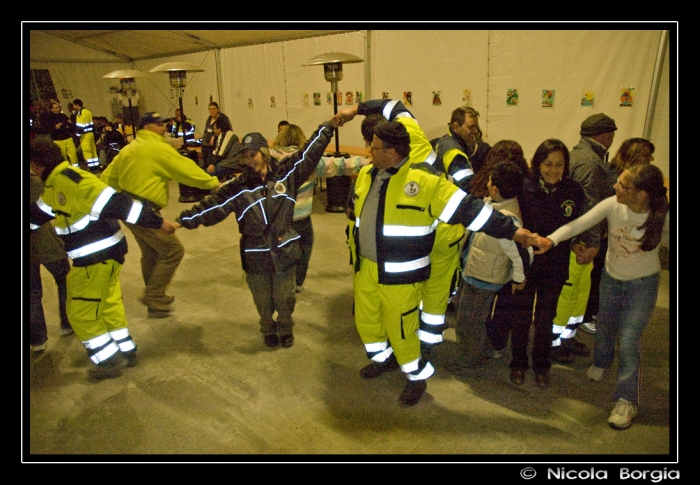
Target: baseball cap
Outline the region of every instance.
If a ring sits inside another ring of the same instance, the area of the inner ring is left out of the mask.
[[[140,118],[138,125],[138,129],[141,129],[147,125],[153,123],[160,123],[166,121],[166,119],[161,117],[161,115],[157,112],[149,112]]]
[[[268,142],[262,134],[255,132],[247,134],[243,138],[242,143],[241,150],[254,150],[256,151],[263,147],[268,148]]]

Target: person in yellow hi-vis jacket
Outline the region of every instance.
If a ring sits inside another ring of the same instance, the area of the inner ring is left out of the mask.
[[[435,232],[435,241],[431,255],[431,273],[424,285],[420,308],[420,328],[418,333],[422,349],[426,354],[442,342],[448,304],[456,288],[459,278],[459,258],[464,237],[464,226],[457,224],[452,225],[439,222]],[[405,125],[410,137],[410,146],[409,163],[415,164],[417,168],[425,168],[431,172],[435,169],[467,193],[469,184],[473,175],[464,151],[444,148],[439,157],[434,153],[422,129],[401,102],[396,100],[378,100],[365,102],[356,107],[346,109],[343,113],[350,114],[355,113],[359,110],[367,114],[362,124],[363,137],[367,143],[371,144],[374,126],[381,120],[395,120]]]
[[[75,125],[76,135],[79,137],[81,150],[89,171],[97,171],[99,168],[99,158],[94,137],[94,131],[93,116],[92,112],[83,106],[83,101],[79,99],[73,99],[73,108],[76,112],[76,121]]]
[[[435,229],[439,221],[451,224],[459,223],[474,231],[482,231],[495,237],[513,239],[527,247],[535,237],[526,229],[518,229],[511,219],[495,212],[491,206],[467,194],[445,178],[427,169],[418,169],[409,157],[434,154],[427,138],[413,150],[407,124],[418,133],[420,129],[410,113],[405,112],[412,122],[404,124],[397,121],[382,121],[375,126],[371,149],[372,164],[362,168],[355,183],[353,196],[355,220],[352,237],[356,248],[354,289],[356,326],[368,356],[373,361],[359,372],[362,378],[371,379],[400,366],[408,378],[398,402],[407,406],[416,405],[427,388],[426,380],[435,372],[432,364],[422,355],[419,334],[419,310],[424,284],[431,272],[430,257],[435,239]],[[339,126],[359,115],[369,114],[364,108],[372,102],[338,112]]]
[[[67,311],[74,332],[86,348],[92,365],[88,372],[89,379],[94,380],[118,376],[124,366],[136,366],[136,346],[129,332],[123,304],[119,276],[127,250],[127,243],[118,220],[151,228],[158,228],[171,235],[179,225],[166,221],[154,212],[149,204],[134,200],[125,193],[118,193],[91,173],[72,166],[63,159],[59,147],[50,140],[34,139],[30,146],[30,167],[44,182],[44,194],[29,207],[30,230],[36,230],[48,221],[53,220],[56,232],[64,242],[66,252],[73,262],[67,277]]]

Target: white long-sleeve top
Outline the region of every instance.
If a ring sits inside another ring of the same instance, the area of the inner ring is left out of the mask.
[[[569,239],[592,227],[604,219],[608,220],[608,249],[605,260],[605,268],[609,275],[615,279],[622,281],[627,281],[651,275],[660,271],[660,263],[658,254],[659,246],[650,251],[642,251],[640,240],[646,229],[636,229],[646,221],[649,212],[641,213],[632,212],[626,205],[617,202],[616,196],[612,196],[600,202],[583,215],[558,229],[547,237],[557,244],[562,241]],[[668,231],[664,230],[661,240],[668,245]],[[669,224],[669,216],[667,212],[665,226]]]

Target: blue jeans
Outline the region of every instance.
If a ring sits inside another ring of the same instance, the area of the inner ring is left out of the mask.
[[[640,346],[643,330],[649,321],[656,304],[660,278],[659,273],[629,281],[614,280],[604,269],[600,284],[600,299],[595,347],[593,360],[596,367],[607,368],[613,363],[616,341],[619,337],[618,351],[619,355],[617,384],[613,397],[613,401],[623,398],[635,404],[639,403],[639,382]]]

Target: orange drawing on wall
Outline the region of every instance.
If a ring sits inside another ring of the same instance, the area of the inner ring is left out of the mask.
[[[621,88],[620,105],[622,107],[632,107],[633,103],[634,93],[634,87],[629,86],[631,87]]]

